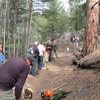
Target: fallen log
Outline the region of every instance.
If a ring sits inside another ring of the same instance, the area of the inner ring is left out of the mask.
[[[78,63],[78,65],[77,63],[78,67],[85,68],[97,67],[100,68],[100,50],[98,50],[100,49],[96,50],[92,53],[89,55],[88,55],[83,58],[81,58],[81,59]]]

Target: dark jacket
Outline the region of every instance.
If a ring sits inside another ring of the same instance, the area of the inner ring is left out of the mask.
[[[35,46],[31,47],[28,51],[28,53],[33,55],[33,57],[38,58],[39,54],[39,51],[37,47],[38,46]]]

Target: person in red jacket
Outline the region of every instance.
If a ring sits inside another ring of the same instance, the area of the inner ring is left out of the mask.
[[[0,65],[0,100],[19,100],[21,95],[22,89],[28,75],[30,69],[30,65],[32,64],[33,59],[34,59],[32,55],[28,54],[26,55],[22,58],[18,58],[17,60],[17,58],[13,58],[4,63],[5,64]],[[15,87],[15,94],[13,94],[12,88]]]
[[[48,61],[52,61],[52,53],[53,47],[52,43],[47,43],[46,48],[46,49],[48,52],[49,56],[48,57]]]

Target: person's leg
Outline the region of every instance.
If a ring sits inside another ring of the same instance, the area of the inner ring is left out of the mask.
[[[37,60],[35,57],[33,63],[32,61],[31,73],[32,75],[36,75],[36,72]]]
[[[50,61],[50,51],[48,51],[48,61]]]
[[[79,45],[77,41],[76,48],[77,46],[77,52],[79,49]]]
[[[10,91],[0,91],[0,100],[16,100],[15,97],[14,93],[13,95],[13,90],[8,90]]]
[[[74,53],[76,53],[76,42],[74,42]]]
[[[57,59],[58,56],[57,53],[56,49],[54,52]]]
[[[50,49],[49,54],[49,61],[53,60],[52,59],[51,56],[52,58],[52,51]]]
[[[38,69],[41,70],[43,65],[43,56],[39,56],[39,60]]]
[[[49,52],[46,52],[46,60],[44,60],[48,62],[49,60],[48,61],[49,56]]]

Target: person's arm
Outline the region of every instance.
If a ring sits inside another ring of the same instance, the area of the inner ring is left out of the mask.
[[[16,84],[15,87],[15,94],[16,100],[19,100],[20,98],[23,87],[23,86],[25,82],[29,72],[29,68],[28,67],[30,66],[26,66],[25,65],[26,69],[25,68],[21,74],[20,73],[19,79],[18,79]]]

